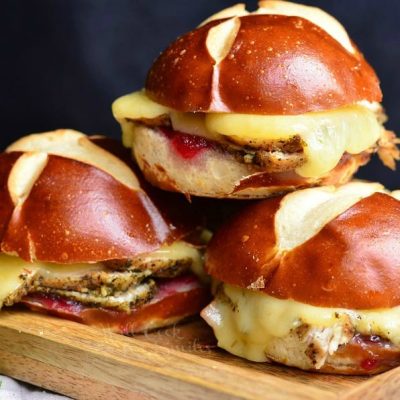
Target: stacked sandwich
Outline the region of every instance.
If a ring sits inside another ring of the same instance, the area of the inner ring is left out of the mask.
[[[208,291],[196,275],[201,264],[199,223],[192,218],[193,214],[183,200],[152,188],[137,176],[123,147],[118,143],[103,137],[88,137],[76,131],[62,130],[27,136],[14,143],[0,155],[0,307],[23,303],[33,309],[92,325],[108,328],[119,333],[128,334],[165,326],[197,313],[205,306],[209,299]]]
[[[375,183],[349,182],[359,167],[367,163],[376,151],[384,164],[393,169],[399,156],[395,135],[384,128],[385,115],[380,104],[382,97],[377,76],[338,21],[319,9],[278,1],[261,1],[257,11],[250,13],[240,4],[216,14],[196,29],[178,38],[156,60],[148,75],[144,90],[121,97],[113,104],[113,113],[122,126],[124,144],[132,149],[133,156],[148,181],[162,189],[183,193],[187,196],[246,199],[265,198],[246,207],[216,232],[206,253],[206,270],[213,278],[214,301],[203,310],[202,316],[214,330],[219,346],[237,355],[256,361],[274,361],[308,370],[356,374],[375,373],[400,364],[400,257],[400,196]]]

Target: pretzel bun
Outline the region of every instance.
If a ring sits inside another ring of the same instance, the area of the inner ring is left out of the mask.
[[[206,271],[217,281],[222,283],[214,301],[202,314],[214,329],[224,348],[256,361],[272,360],[304,369],[312,369],[336,373],[366,374],[379,372],[400,363],[400,330],[393,327],[393,322],[399,318],[400,295],[398,289],[400,278],[400,197],[398,192],[390,193],[377,183],[353,182],[338,188],[330,186],[298,191],[279,198],[261,201],[247,207],[225,224],[213,237],[206,255]],[[232,349],[226,344],[218,324],[218,313],[231,303],[237,314],[225,310],[228,315],[225,320],[243,321],[234,325],[241,335],[245,329],[248,343],[254,344],[251,338],[253,328],[255,337],[259,329],[273,329],[269,322],[276,320],[276,325],[288,324],[267,343],[263,344],[261,331],[255,340],[260,346],[264,344],[266,356],[262,357],[255,351],[251,352],[248,347]],[[290,356],[284,351],[284,347],[297,349]]]
[[[0,230],[1,252],[16,255],[27,261],[44,261],[56,263],[96,262],[115,259],[128,259],[157,249],[180,238],[196,228],[195,222],[189,216],[188,204],[177,198],[183,212],[180,217],[174,212],[170,213],[165,206],[158,207],[157,196],[164,197],[163,193],[152,191],[150,197],[144,190],[131,167],[120,158],[101,147],[101,142],[106,147],[111,147],[110,140],[103,138],[91,138],[73,130],[61,130],[53,132],[27,136],[12,144],[0,157]],[[114,148],[119,147],[127,159],[124,148],[114,143]]]
[[[145,87],[147,95],[158,103],[183,112],[224,112],[249,114],[286,115],[333,109],[361,101],[380,102],[382,97],[377,76],[353,43],[340,23],[321,10],[280,1],[262,1],[257,12],[249,13],[240,6],[211,17],[206,24],[178,38],[159,56],[149,71]]]

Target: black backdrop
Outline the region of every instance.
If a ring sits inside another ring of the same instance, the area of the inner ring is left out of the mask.
[[[1,134],[0,139],[2,148],[20,135],[63,127],[71,127],[89,133],[103,133],[117,137],[120,131],[110,112],[110,104],[116,97],[141,87],[148,68],[156,56],[172,39],[195,26],[212,13],[235,3],[229,0],[14,0],[0,0],[0,74],[1,78],[0,102]],[[400,101],[397,95],[400,90],[400,78],[398,74],[400,63],[400,3],[396,0],[335,0],[327,1],[309,0],[302,3],[321,6],[340,19],[376,70],[381,80],[384,94],[384,104],[390,117],[388,127],[400,132]],[[376,160],[361,171],[360,176],[382,181],[390,187],[400,187],[399,173],[393,173],[383,168]],[[257,1],[248,1],[249,8],[255,8]]]

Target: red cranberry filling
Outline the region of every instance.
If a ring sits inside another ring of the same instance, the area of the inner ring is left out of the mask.
[[[184,133],[172,130],[165,127],[160,128],[160,130],[170,141],[173,148],[182,158],[187,159],[192,159],[198,155],[203,151],[214,147],[214,143],[210,141],[203,137]]]
[[[379,362],[377,359],[372,358],[368,358],[363,360],[360,365],[365,371],[370,371],[376,368]]]

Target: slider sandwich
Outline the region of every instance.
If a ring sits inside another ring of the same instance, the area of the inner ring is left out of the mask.
[[[128,334],[165,326],[197,313],[207,303],[207,290],[196,275],[200,274],[202,261],[199,246],[190,243],[199,240],[198,224],[193,218],[187,203],[171,194],[161,192],[138,180],[133,169],[124,159],[126,150],[116,142],[99,136],[89,137],[71,129],[26,136],[12,144],[0,157],[0,308],[22,303],[34,310],[45,312],[91,325],[109,328],[117,333]]]
[[[377,152],[388,167],[394,169],[394,160],[399,158],[395,135],[384,128],[385,115],[380,104],[382,96],[377,76],[339,22],[320,9],[282,1],[259,1],[259,10],[247,12],[241,3],[214,15],[197,28],[174,41],[156,60],[150,70],[143,90],[119,98],[113,105],[113,113],[122,126],[124,145],[132,149],[133,155],[147,179],[160,188],[192,195],[220,198],[260,198],[311,186],[345,184],[359,168],[368,162],[372,153]]]
[[[377,183],[353,182],[338,188],[330,186],[302,190],[272,199],[263,200],[248,206],[223,226],[213,237],[206,254],[206,271],[213,277],[215,299],[200,314],[213,329],[220,347],[235,355],[257,362],[275,362],[307,370],[344,374],[373,374],[400,365],[400,191],[390,193]]]

